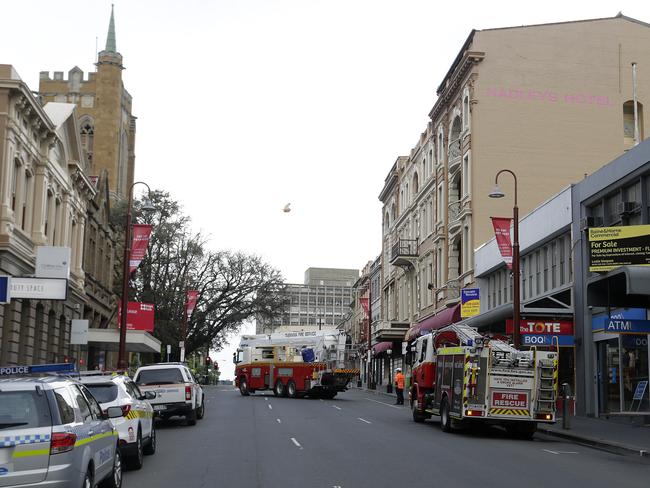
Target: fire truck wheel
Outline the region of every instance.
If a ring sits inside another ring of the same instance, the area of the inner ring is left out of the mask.
[[[277,380],[274,387],[274,395],[277,396],[284,396],[286,395],[286,391],[285,387],[281,381]]]
[[[440,425],[443,432],[451,432],[452,428],[451,422],[451,418],[449,412],[449,405],[446,397],[444,397],[441,403],[440,411],[441,421]]]
[[[249,392],[246,379],[245,378],[241,378],[240,381],[240,385],[239,390],[240,388],[240,394],[243,396],[248,396],[249,394]]]
[[[297,391],[296,386],[294,381],[289,381],[286,388],[287,396],[290,398],[296,398],[297,395]]]
[[[425,416],[421,411],[420,413],[418,402],[417,400],[411,400],[411,405],[413,420],[418,423],[421,423],[425,421]]]

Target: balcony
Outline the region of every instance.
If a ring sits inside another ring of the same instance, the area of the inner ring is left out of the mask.
[[[448,209],[448,230],[449,234],[452,234],[459,230],[461,226],[461,221],[460,217],[461,213],[461,205],[460,201],[456,201],[449,204]]]
[[[379,321],[373,323],[372,330],[372,343],[376,343],[386,341],[403,341],[404,337],[410,326],[409,322],[399,321]]]
[[[390,264],[397,266],[402,266],[409,267],[413,265],[418,256],[418,239],[399,239],[395,244],[394,242],[391,252],[391,257]]]
[[[454,173],[460,166],[461,158],[462,154],[461,141],[460,139],[456,139],[450,142],[448,152],[448,170],[449,174]]]

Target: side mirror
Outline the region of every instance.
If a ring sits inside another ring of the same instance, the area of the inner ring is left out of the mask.
[[[146,391],[144,394],[144,399],[148,400],[152,400],[156,398],[157,394],[153,391]]]
[[[108,407],[107,412],[107,417],[110,419],[118,418],[122,417],[122,410],[120,407],[114,406],[112,407]]]

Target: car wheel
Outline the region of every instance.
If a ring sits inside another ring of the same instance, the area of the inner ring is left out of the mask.
[[[93,488],[91,468],[89,466],[83,478],[82,488]]]
[[[186,415],[186,419],[187,425],[192,426],[196,425],[197,419],[196,410],[193,409],[190,413]]]
[[[245,378],[241,378],[240,381],[239,386],[240,394],[243,396],[247,396],[250,394],[248,389],[247,382]]]
[[[445,397],[442,401],[440,409],[441,422],[440,425],[443,432],[451,432],[452,428],[451,424],[451,420],[447,398]]]
[[[143,462],[143,450],[142,435],[140,427],[138,427],[138,430],[136,442],[136,451],[134,455],[129,459],[129,467],[134,470],[138,470],[142,468]]]
[[[103,488],[121,488],[122,484],[122,458],[121,453],[118,447],[116,445],[113,469],[110,475],[103,484]]]
[[[197,419],[201,419],[204,417],[205,403],[204,397],[202,397],[202,400],[201,405],[197,410]]]
[[[149,442],[144,449],[144,454],[148,455],[152,455],[155,454],[156,450],[156,435],[155,422],[152,421],[150,437],[149,438]]]
[[[286,388],[288,397],[291,398],[296,398],[297,394],[297,389],[294,381],[289,381]]]
[[[280,380],[277,380],[273,390],[275,396],[284,396],[285,394],[285,388],[283,384]]]

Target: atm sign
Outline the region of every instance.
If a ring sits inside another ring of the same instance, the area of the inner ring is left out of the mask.
[[[528,394],[524,392],[516,392],[494,391],[492,394],[492,407],[511,408],[521,408],[525,409],[528,408]]]

